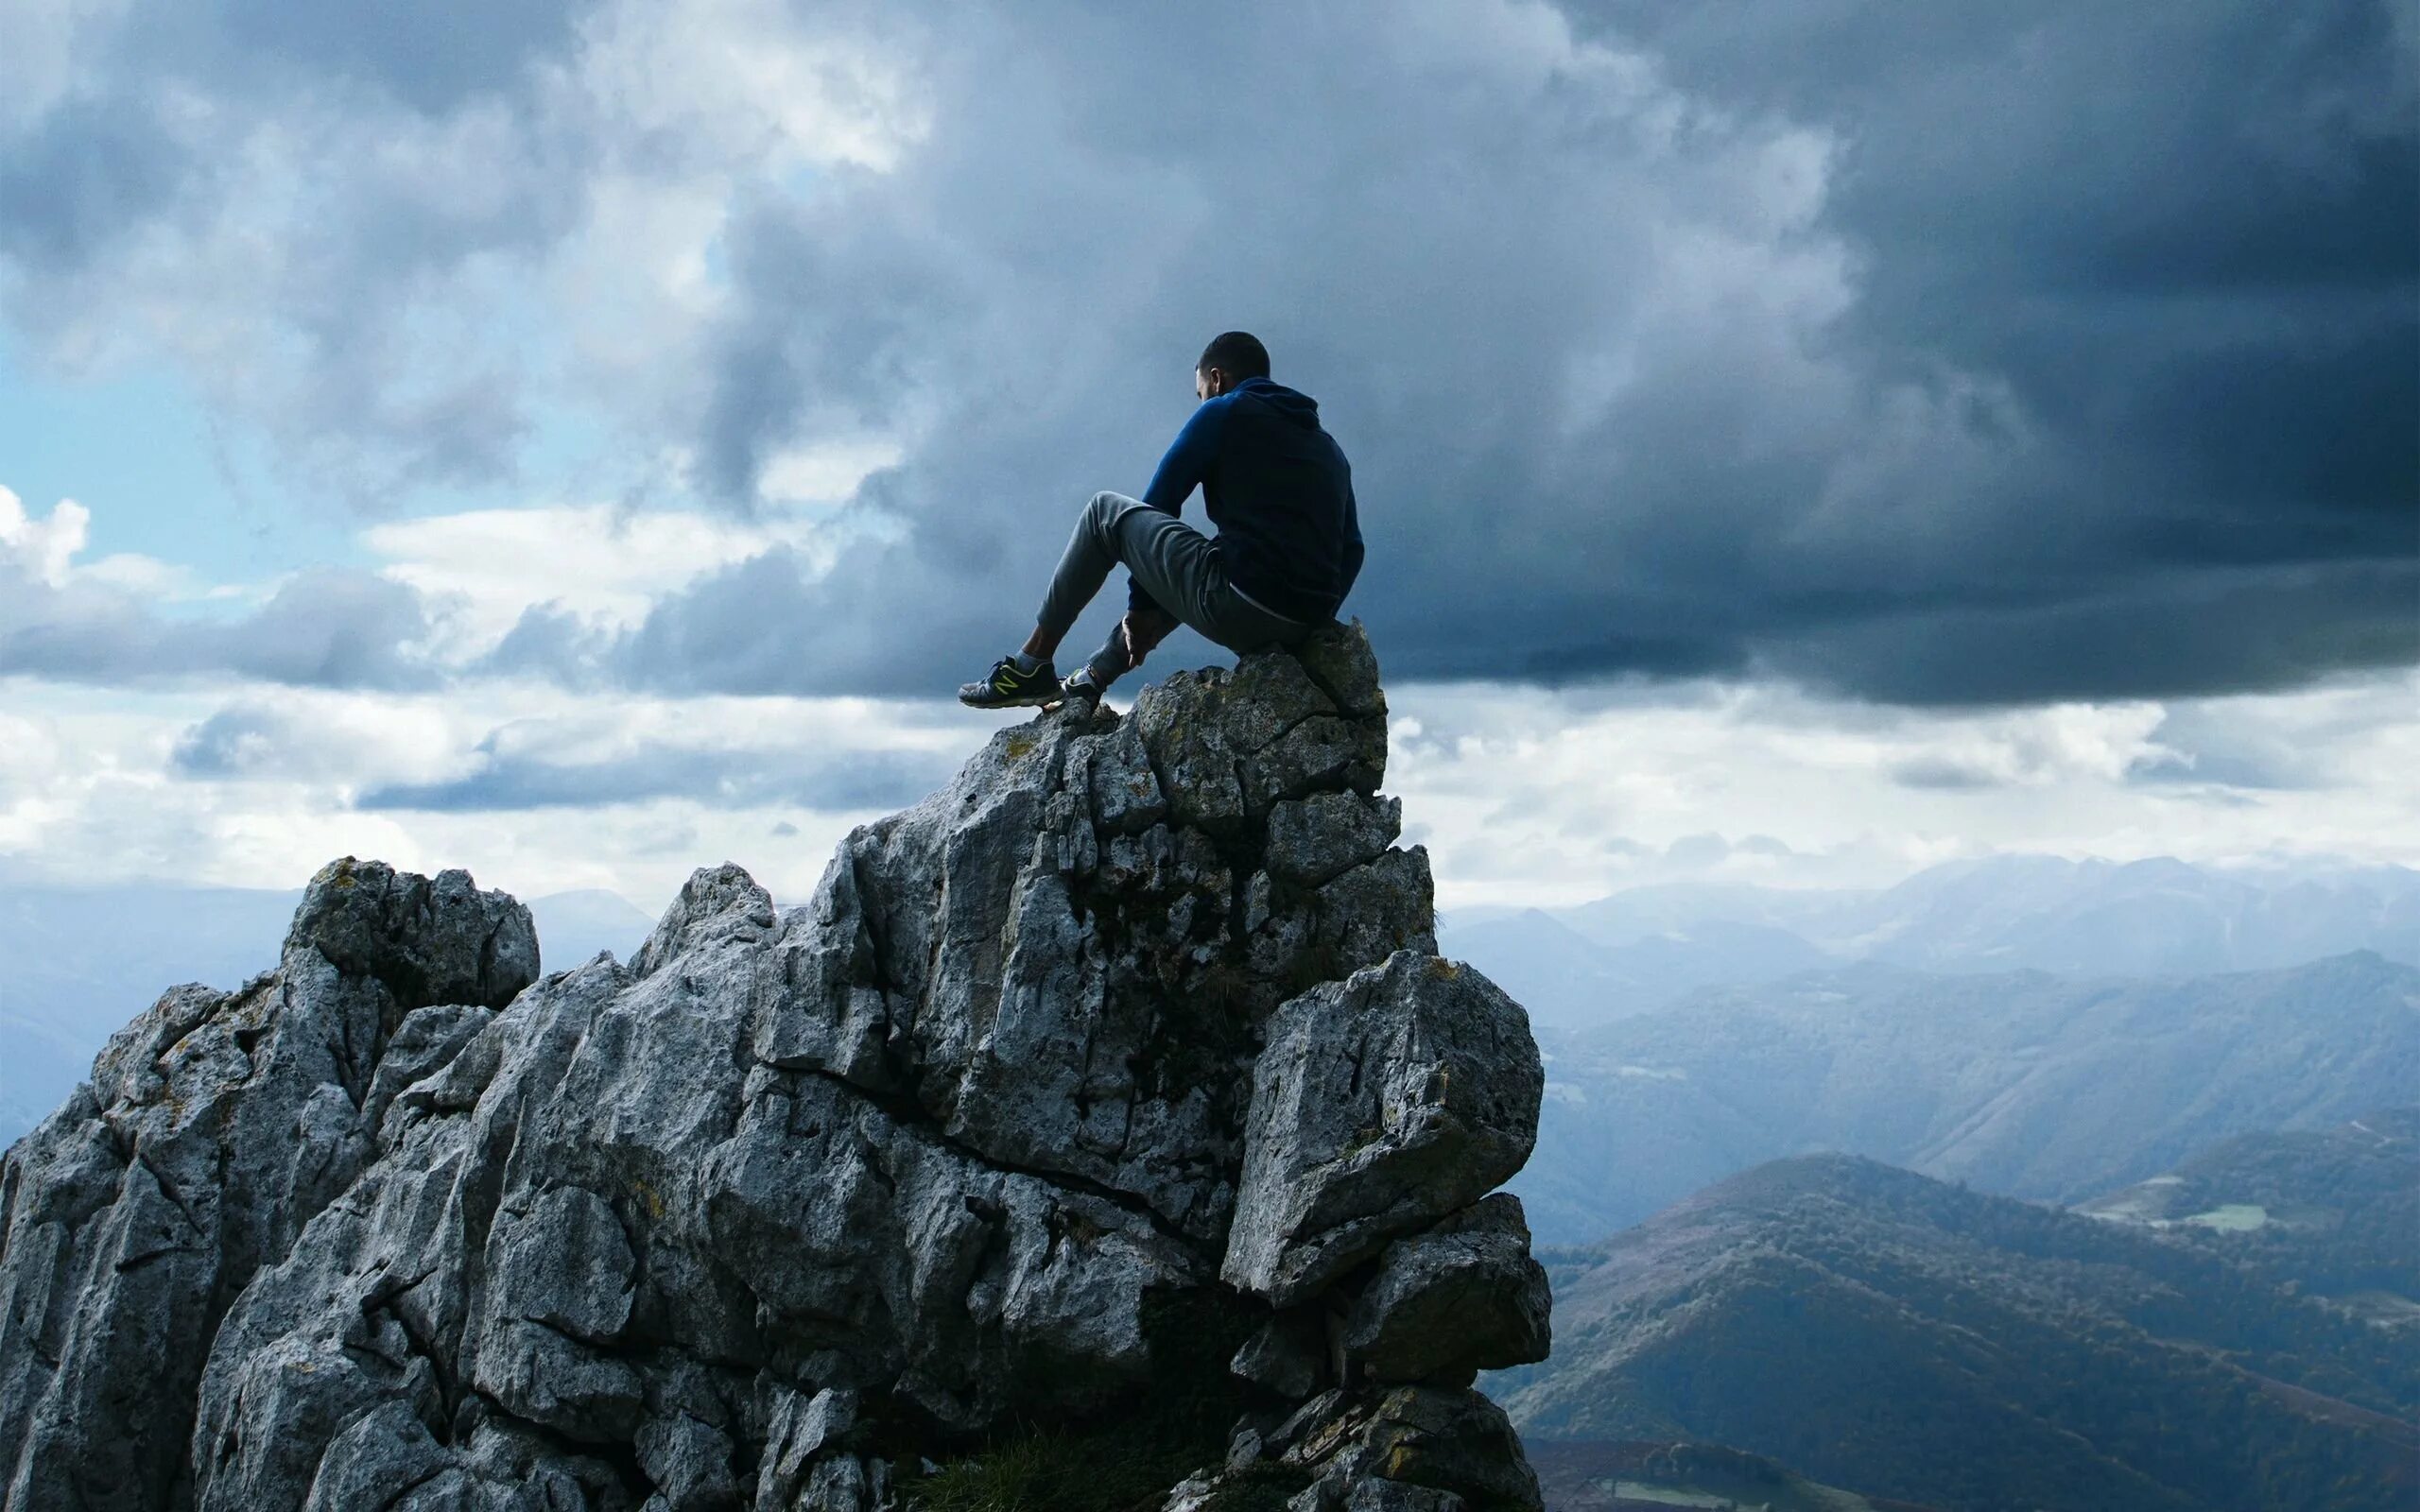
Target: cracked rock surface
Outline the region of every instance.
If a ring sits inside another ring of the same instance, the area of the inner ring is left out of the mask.
[[[1536,1487],[1503,1416],[1467,1388],[1471,1368],[1544,1355],[1544,1286],[1512,1198],[1487,1196],[1530,1153],[1543,1078],[1524,1013],[1475,971],[1436,958],[1426,853],[1397,847],[1377,666],[1357,626],[1148,689],[1127,717],[1071,708],[1000,731],[944,791],[845,840],[809,902],[785,910],[736,867],[699,871],[627,966],[606,956],[542,979],[527,910],[455,871],[428,880],[344,860],[314,878],[277,969],[233,993],[177,988],[110,1042],[86,1087],[8,1153],[0,1182],[0,1509],[603,1509],[856,1512],[913,1504],[935,1463],[985,1454],[1025,1433],[1113,1430],[1138,1443],[1172,1401],[1218,1419],[1139,1504],[1211,1507],[1243,1485],[1312,1507],[1536,1507]]]

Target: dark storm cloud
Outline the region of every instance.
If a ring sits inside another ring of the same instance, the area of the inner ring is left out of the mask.
[[[199,676],[232,676],[301,686],[400,690],[433,685],[438,674],[409,648],[427,638],[428,623],[419,595],[406,585],[351,569],[320,568],[297,575],[256,609],[233,618],[169,619],[156,612],[140,596],[111,586],[75,580],[56,587],[0,561],[0,674],[26,674],[67,681],[124,683]]]
[[[498,662],[668,691],[903,693],[949,686],[1019,637],[1077,505],[1098,487],[1136,490],[1189,406],[1188,365],[1210,332],[1255,329],[1353,455],[1371,557],[1352,609],[1371,622],[1392,676],[1541,680],[1777,675],[1852,696],[1927,705],[2274,688],[2420,657],[2420,217],[2411,35],[2386,3],[1913,7],[1851,0],[1573,6],[1438,5],[1157,10],[1035,5],[831,13],[832,34],[905,56],[928,123],[890,171],[838,167],[806,185],[752,183],[725,208],[718,313],[690,348],[676,431],[704,490],[742,509],[786,448],[873,431],[912,438],[856,506],[881,525],[823,576],[786,550],[710,575],[616,638],[545,612],[526,620]],[[530,214],[444,216],[400,189],[342,197],[302,324],[342,351],[346,301],[505,246],[544,247],[571,231],[590,150],[533,129],[498,171],[532,188]],[[365,77],[423,112],[475,98],[527,114],[529,81],[585,33],[550,19],[498,38],[480,61],[323,16],[293,36],[220,25],[294,67]],[[508,469],[522,438],[506,387],[418,414],[378,383],[379,361],[341,362],[324,418],[335,432],[426,437],[423,472]],[[89,217],[108,227],[161,195],[133,173]]]
[[[621,650],[622,674],[651,686],[762,690],[940,684],[1014,640],[1075,505],[1095,486],[1134,489],[1183,414],[1182,373],[1203,333],[1236,323],[1260,329],[1352,452],[1373,548],[1357,598],[1397,676],[1540,679],[1775,674],[1850,695],[1929,705],[2278,688],[2420,655],[2413,511],[2420,508],[2420,215],[2409,61],[2383,6],[2054,9],[1747,6],[1595,11],[1602,51],[1535,60],[1538,38],[1449,61],[1369,34],[1351,45],[1320,24],[1209,38],[1096,21],[1011,64],[942,75],[946,104],[925,153],[829,203],[769,206],[736,232],[740,285],[710,450],[729,489],[833,402],[857,421],[941,392],[950,423],[886,485],[913,542],[863,551],[819,583],[775,554],[677,594]],[[1640,47],[1703,113],[1648,152],[1635,84],[1606,60]],[[1835,155],[1812,218],[1791,220],[1781,122],[1824,132]],[[1239,106],[1219,129],[1185,132],[1141,95],[1163,77]],[[1701,272],[1731,303],[1686,311],[1689,270],[1654,263],[1654,238],[1702,236]],[[1826,245],[1848,259],[1842,308],[1786,282],[1817,278]],[[1113,78],[1082,76],[1082,46],[1131,60]],[[1764,150],[1772,165],[1727,175],[1720,163]]]
[[[354,806],[367,810],[487,812],[578,807],[672,798],[717,808],[751,808],[780,805],[840,811],[902,808],[944,784],[954,765],[915,753],[844,750],[813,755],[652,747],[597,761],[553,761],[541,756],[499,751],[493,740],[482,747],[483,764],[470,775],[439,783],[385,785],[361,794]]]

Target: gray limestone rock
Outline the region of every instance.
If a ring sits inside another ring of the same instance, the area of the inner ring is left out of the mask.
[[[1384,720],[1387,711],[1377,662],[1358,619],[1346,626],[1332,625],[1320,629],[1296,649],[1295,656],[1313,681],[1326,694],[1340,712],[1353,718]]]
[[[1383,1252],[1376,1273],[1355,1301],[1341,1332],[1347,1362],[1379,1382],[1418,1382],[1541,1361],[1549,1352],[1549,1292],[1545,1271],[1530,1255],[1530,1238],[1518,1198],[1500,1192],[1419,1233],[1395,1241]]]
[[[1352,1483],[1342,1501],[1343,1512],[1465,1512],[1471,1503],[1450,1491],[1388,1481],[1364,1479]]]
[[[1270,812],[1267,863],[1270,875],[1305,887],[1318,887],[1355,868],[1371,862],[1386,852],[1400,832],[1401,804],[1398,799],[1371,799],[1354,792],[1330,792],[1278,803]]]
[[[1149,830],[1168,816],[1167,801],[1133,719],[1121,721],[1114,732],[1096,743],[1087,773],[1094,825],[1103,834],[1134,834]]]
[[[490,1328],[526,1321],[579,1340],[603,1345],[618,1334],[629,1320],[637,1265],[618,1219],[603,1199],[580,1188],[566,1186],[541,1191],[525,1208],[501,1211],[490,1231],[486,1261],[485,1312]]]
[[[762,1507],[787,1507],[806,1489],[815,1462],[827,1452],[851,1448],[857,1429],[858,1394],[852,1390],[826,1388],[810,1398],[796,1392],[785,1392],[773,1415],[760,1467],[755,1504]]]
[[[1284,1422],[1257,1439],[1260,1459],[1204,1470],[1171,1493],[1162,1512],[1206,1512],[1250,1486],[1262,1493],[1288,1470],[1300,1487],[1286,1503],[1290,1512],[1450,1512],[1462,1507],[1540,1512],[1541,1494],[1508,1418],[1489,1399],[1466,1388],[1410,1385],[1379,1390],[1329,1389],[1310,1399]]]
[[[1409,1384],[1379,1392],[1331,1392],[1312,1400],[1288,1425],[1282,1461],[1314,1472],[1311,1506],[1343,1509],[1362,1495],[1370,1505],[1423,1506],[1422,1501],[1388,1501],[1394,1493],[1361,1489],[1377,1482],[1449,1495],[1478,1505],[1539,1511],[1543,1503],[1535,1477],[1520,1452],[1518,1437],[1500,1408],[1476,1391]]]
[[[287,936],[285,951],[312,947],[343,975],[371,977],[388,988],[402,1012],[433,1004],[465,1004],[499,1009],[539,975],[540,950],[529,911],[501,892],[479,893],[467,872],[452,869],[428,880],[348,857],[330,864],[312,879]]]
[[[1383,725],[1331,715],[1314,715],[1294,726],[1265,747],[1243,757],[1237,765],[1241,804],[1251,817],[1265,817],[1277,803],[1340,788],[1366,796],[1375,792],[1383,778],[1387,740]]]
[[[1523,1011],[1475,970],[1401,950],[1384,963],[1303,994],[1277,1010],[1255,1070],[1242,1175],[1222,1276],[1283,1307],[1304,1301],[1387,1244],[1476,1200],[1519,1169],[1533,1146],[1544,1073]]]
[[[1465,1512],[1471,1503],[1452,1492],[1379,1479],[1328,1479],[1314,1483],[1287,1503],[1288,1512]]]
[[[184,1460],[207,1345],[223,1314],[258,1270],[286,1253],[311,1218],[342,1194],[375,1150],[377,1118],[392,1090],[377,1074],[399,1040],[408,1061],[435,1066],[462,1042],[436,1027],[460,1014],[486,1020],[534,977],[539,954],[527,910],[501,893],[480,893],[463,872],[424,879],[348,859],[323,868],[307,888],[277,969],[233,993],[177,988],[114,1037],[95,1060],[91,1083],[9,1151],[0,1169],[0,1461],[7,1508],[168,1505],[191,1476]],[[434,1011],[407,1036],[403,1025]]]
[[[360,1415],[334,1437],[318,1465],[304,1512],[348,1512],[387,1503],[428,1483],[450,1468],[450,1459],[406,1400],[389,1400]]]
[[[1387,739],[1374,660],[1357,627],[1334,627],[1305,646],[1146,688],[1128,718],[1075,706],[1001,730],[942,792],[847,837],[804,906],[785,910],[736,867],[697,872],[628,966],[604,956],[543,979],[527,910],[454,871],[428,880],[344,860],[313,879],[277,970],[233,993],[177,988],[111,1041],[89,1083],[0,1164],[0,1512],[309,1509],[879,1512],[909,1494],[891,1466],[957,1455],[1014,1430],[1108,1431],[1163,1393],[1228,1393],[1262,1425],[1333,1377],[1328,1331],[1357,1302],[1332,1283],[1396,1242],[1359,1292],[1376,1355],[1440,1305],[1518,1310],[1527,1280],[1439,1251],[1441,1226],[1515,1168],[1535,1132],[1537,1057],[1520,1013],[1474,975],[1437,960],[1426,853],[1392,848],[1399,810],[1376,796]],[[1392,1412],[1331,1393],[1327,1417],[1361,1415],[1314,1460],[1257,1429],[1201,1447],[1205,1477],[1258,1474],[1415,1512],[1364,1441],[1462,1443],[1510,1486],[1526,1472],[1509,1432],[1491,1441],[1426,1398]],[[1487,1477],[1459,1469],[1421,1484],[1457,1497]],[[1222,1286],[1221,1266],[1281,1308]]]
[[[731,1469],[733,1444],[727,1435],[714,1424],[683,1412],[651,1420],[638,1431],[635,1443],[641,1466],[669,1512],[720,1512],[740,1505],[740,1495]]]

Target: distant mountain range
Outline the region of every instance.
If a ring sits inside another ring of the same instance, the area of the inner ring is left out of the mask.
[[[1770,1163],[1723,1182],[1599,1245],[1541,1253],[1553,1278],[1555,1349],[1549,1362],[1492,1377],[1487,1385],[1531,1440],[1684,1440],[1728,1445],[1862,1492],[1980,1512],[2125,1508],[2155,1512],[2360,1512],[2411,1506],[2420,1491],[2419,1367],[2407,1333],[2380,1328],[2226,1254],[2211,1230],[2175,1233],[1992,1196],[1850,1156],[1815,1156]],[[2285,1176],[2286,1204],[2303,1203],[2304,1180]]]
[[[109,1036],[153,1003],[170,986],[196,981],[227,989],[274,966],[301,892],[141,885],[102,889],[0,887],[0,958],[9,965],[0,976],[0,1147],[11,1143],[51,1110],[81,1078]],[[627,959],[655,922],[615,893],[579,890],[542,898],[530,903],[548,970],[577,965],[604,949]]]
[[[1820,966],[1870,960],[1942,973],[1999,972],[2022,968],[2080,976],[2156,976],[2273,969],[2362,950],[2420,966],[2420,870],[2317,864],[2298,869],[2217,869],[2164,858],[2124,864],[2034,855],[2006,855],[1931,868],[1887,890],[1807,890],[1687,885],[1638,888],[1564,910],[1455,910],[1442,921],[1441,945],[1502,982],[1542,1025],[1584,1026],[1651,1011],[1703,987],[1755,985]]]
[[[1514,1184],[1541,1238],[1582,1243],[1634,1223],[1702,1186],[1772,1159],[1818,1151],[1855,1153],[2010,1195],[2070,1201],[2159,1174],[2222,1139],[2256,1130],[2331,1127],[2420,1088],[2420,970],[2363,952],[2284,970],[2149,981],[2069,981],[2036,971],[1951,977],[1868,962],[1757,987],[1709,989],[1675,1007],[1582,1031],[1541,1032],[1549,1077],[1537,1153]]]

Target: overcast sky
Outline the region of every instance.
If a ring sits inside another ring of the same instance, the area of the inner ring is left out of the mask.
[[[66,882],[153,877],[286,887],[345,850],[532,891],[612,885],[651,909],[691,867],[732,857],[795,897],[843,831],[940,782],[988,726],[938,696],[1020,638],[1076,506],[1099,487],[1136,491],[1191,404],[1190,360],[1219,329],[1255,330],[1353,456],[1371,558],[1357,596],[1394,688],[1396,786],[1450,901],[1565,901],[1674,875],[1870,883],[1982,850],[2420,860],[2420,142],[2413,7],[2382,1],[1914,6],[1839,0],[1274,6],[426,4],[0,2],[0,875]],[[1184,637],[1145,674],[1217,658]]]

